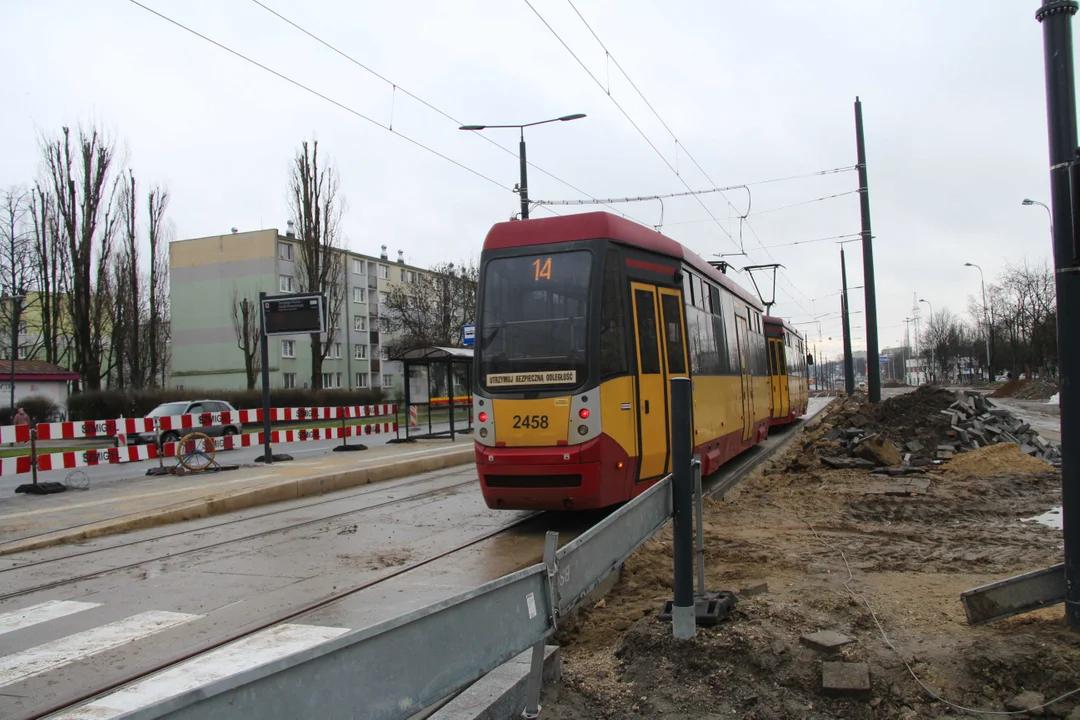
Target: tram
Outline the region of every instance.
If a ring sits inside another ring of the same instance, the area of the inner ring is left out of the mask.
[[[809,381],[808,362],[812,362],[812,357],[806,353],[804,340],[794,328],[780,318],[765,316],[763,320],[767,345],[770,386],[771,426],[792,423],[807,412],[809,394]]]
[[[483,496],[489,508],[573,510],[604,507],[631,499],[671,471],[669,379],[673,377],[692,377],[694,450],[700,457],[705,475],[765,438],[772,420],[772,380],[769,376],[763,308],[755,297],[681,244],[651,229],[605,212],[499,223],[488,232],[481,257],[474,364],[475,457]]]

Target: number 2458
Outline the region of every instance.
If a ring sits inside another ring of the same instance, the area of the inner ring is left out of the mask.
[[[518,429],[522,428],[529,429],[546,429],[550,426],[548,416],[534,415],[532,416],[514,416],[514,421],[513,428]]]

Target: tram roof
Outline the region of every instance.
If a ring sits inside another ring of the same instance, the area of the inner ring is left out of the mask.
[[[647,227],[607,212],[598,211],[548,218],[504,222],[494,225],[488,233],[484,243],[484,249],[501,249],[586,240],[607,239],[682,260],[706,277],[719,284],[759,311],[764,311],[760,301],[744,288],[677,241]]]
[[[763,322],[768,325],[780,325],[786,330],[802,338],[802,334],[795,328],[782,318],[774,316],[767,316],[763,316]]]

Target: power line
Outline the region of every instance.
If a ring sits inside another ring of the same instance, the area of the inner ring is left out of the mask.
[[[773,208],[755,211],[749,215],[757,216],[815,203],[859,193],[861,190],[852,190],[844,192],[816,198]],[[668,223],[668,225],[680,225],[706,223],[712,221],[703,219]],[[735,189],[748,186],[741,185],[739,186],[732,186],[724,189]],[[699,191],[703,193],[710,192],[715,192],[716,190]]]
[[[602,84],[545,19],[533,6],[529,0],[523,0],[526,4],[585,71],[608,97],[646,142],[676,176],[688,191],[692,190],[685,180],[657,148],[644,132],[634,121],[626,111]],[[735,243],[735,239],[720,223],[699,196],[694,196],[698,202],[713,219],[717,227]],[[710,179],[710,184],[716,186]]]
[[[274,75],[279,78],[316,96],[370,123],[401,137],[412,144],[437,156],[500,188],[513,193],[514,190],[446,155],[385,125],[374,119],[279,72],[248,57],[145,5],[135,0],[128,0],[133,4],[186,31],[247,62]]]
[[[464,123],[449,114],[399,85],[293,21],[258,0],[251,0],[257,5],[314,40],[392,87],[395,92],[399,91],[459,126]],[[588,197],[593,197],[586,192],[530,161],[526,161],[529,166],[577,192]],[[517,154],[489,137],[479,133],[473,133],[477,136],[506,153],[516,158]],[[630,219],[635,219],[612,208],[610,209]],[[560,214],[545,207],[545,209],[554,214]],[[392,131],[392,120],[387,129]]]

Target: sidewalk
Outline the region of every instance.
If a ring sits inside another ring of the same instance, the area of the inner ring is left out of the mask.
[[[356,486],[445,468],[474,461],[472,435],[462,435],[453,443],[445,439],[379,446],[360,452],[333,453],[329,456],[274,464],[269,467],[247,464],[237,470],[197,475],[174,476],[170,475],[97,483],[89,491],[73,491],[47,495],[19,495],[0,497],[0,555],[220,514],[281,501],[317,495]]]

